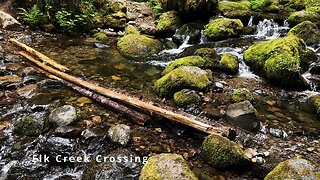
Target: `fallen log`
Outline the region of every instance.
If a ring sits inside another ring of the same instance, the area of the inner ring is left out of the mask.
[[[169,119],[186,125],[194,128],[200,131],[210,134],[215,134],[228,137],[229,138],[235,138],[235,131],[231,128],[220,124],[219,127],[215,127],[206,123],[201,122],[189,117],[161,108],[145,102],[137,98],[127,96],[97,85],[93,83],[88,82],[52,68],[38,61],[33,58],[29,58],[29,56],[22,52],[18,52],[32,62],[46,71],[65,80],[78,85],[89,89],[97,93],[101,94],[110,98],[117,101],[127,104],[140,109],[148,111],[149,113],[158,115]]]
[[[70,70],[68,68],[56,62],[43,54],[28,46],[20,42],[15,39],[10,39],[9,41],[18,46],[22,48],[31,54],[39,58],[45,62],[60,70],[65,72]]]
[[[66,86],[89,98],[90,98],[102,104],[108,108],[125,116],[130,119],[134,122],[138,124],[143,126],[150,118],[148,115],[141,113],[131,109],[108,98],[104,96],[91,92],[91,91],[71,83],[67,81],[48,73],[43,70],[39,68],[36,68],[39,72],[44,74],[48,77],[52,79],[56,79],[57,80]],[[34,59],[34,58],[22,52],[18,53],[29,59]]]

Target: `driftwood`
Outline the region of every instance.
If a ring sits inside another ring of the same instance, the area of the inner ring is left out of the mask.
[[[45,62],[60,70],[65,72],[70,70],[68,68],[60,64],[59,64],[53,60],[43,54],[28,46],[20,42],[15,39],[10,39],[10,43],[11,42],[16,45],[22,48],[31,54],[39,58]]]
[[[219,127],[215,127],[204,122],[198,121],[193,118],[164,109],[148,103],[141,100],[137,98],[127,96],[113,91],[95,84],[67,74],[58,70],[52,68],[38,61],[33,58],[29,58],[25,53],[19,52],[22,55],[46,71],[65,80],[78,85],[89,89],[95,92],[120,102],[126,104],[130,105],[139,109],[145,110],[152,114],[155,114],[169,119],[186,125],[194,128],[200,131],[210,134],[216,134],[228,137],[234,137],[235,133],[234,130],[229,127],[223,125],[219,125]]]

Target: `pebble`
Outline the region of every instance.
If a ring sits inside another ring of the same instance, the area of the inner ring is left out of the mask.
[[[24,98],[29,99],[35,96],[37,92],[37,85],[35,84],[32,84],[24,86],[22,88],[18,88],[16,91],[19,96]]]
[[[131,132],[130,127],[124,124],[120,124],[110,127],[110,129],[108,131],[108,136],[111,140],[112,141],[120,144],[124,146],[126,146],[127,145],[131,138]]]
[[[88,104],[92,103],[92,100],[86,97],[81,97],[77,99],[78,104],[79,103]]]
[[[55,125],[60,126],[68,125],[74,122],[77,118],[76,110],[73,106],[69,105],[64,105],[64,106],[57,108],[52,111],[49,116],[49,122]]]
[[[97,125],[101,123],[102,120],[100,116],[94,116],[92,119],[93,124]]]

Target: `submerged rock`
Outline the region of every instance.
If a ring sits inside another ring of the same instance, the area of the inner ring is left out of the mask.
[[[175,179],[192,180],[196,180],[198,179],[195,175],[189,168],[186,162],[181,155],[175,154],[164,153],[162,154],[154,155],[149,158],[147,162],[143,167],[139,179],[142,180],[155,179],[153,180],[170,179]]]
[[[239,36],[243,28],[243,24],[242,23],[239,19],[219,18],[218,19],[212,20],[206,26],[204,31],[204,35],[210,40],[215,41],[226,39],[231,37],[235,37]]]
[[[173,42],[179,45],[183,44],[185,40],[187,40],[188,37],[188,44],[196,44],[200,42],[202,25],[197,23],[187,23],[189,24],[185,24],[178,29],[175,33],[172,38]]]
[[[184,89],[180,91],[175,93],[174,96],[174,100],[176,105],[182,107],[190,105],[199,105],[201,100],[201,97],[195,92],[197,91],[186,89]]]
[[[264,180],[271,180],[278,179],[287,180],[296,179],[315,180],[319,179],[319,174],[316,173],[315,170],[314,166],[308,161],[304,159],[297,158],[293,158],[286,161],[284,161],[280,163],[266,176]]]
[[[159,53],[162,49],[163,48],[161,42],[143,35],[131,34],[129,34],[119,39],[118,43],[117,44],[118,49],[122,55],[126,56],[130,58],[143,58]]]
[[[73,123],[77,118],[76,110],[73,106],[69,105],[64,105],[64,106],[57,108],[52,111],[49,116],[49,122],[53,124],[53,125],[60,126],[65,126]]]
[[[230,54],[224,54],[221,58],[220,62],[219,60],[219,65],[221,69],[222,70],[227,73],[231,74],[235,74],[238,73],[239,66],[238,57],[234,55]]]
[[[131,138],[131,134],[130,127],[124,124],[120,124],[113,126],[109,128],[108,132],[108,136],[112,141],[120,144],[124,146],[126,146],[130,140]]]
[[[251,101],[253,101],[253,96],[250,91],[245,88],[241,88],[243,89],[233,89],[231,96],[231,101],[235,103],[241,102],[246,100]]]
[[[320,26],[320,14],[316,13],[317,12],[303,11],[293,12],[289,17],[288,20],[289,25],[292,27],[296,25],[305,21],[310,21],[312,22],[318,26]]]
[[[197,67],[191,66],[183,66],[176,69],[175,69],[156,81],[154,85],[154,90],[158,95],[163,96],[167,96],[165,97],[171,96],[176,92],[186,88],[197,90],[203,90],[207,88],[212,84],[211,79],[212,81],[212,74],[207,71],[201,69]]]
[[[202,151],[205,158],[208,162],[208,163],[217,168],[221,168],[223,169],[235,167],[244,165],[248,163],[246,157],[245,159],[244,153],[240,146],[236,143],[227,139],[227,138],[217,135],[210,135],[203,141],[202,146]]]
[[[207,58],[205,59],[199,56],[188,56],[186,57],[180,58],[175,60],[168,65],[164,70],[162,73],[162,75],[166,75],[167,74],[173,70],[179,68],[177,67],[186,66],[194,66],[205,69],[210,68],[208,69],[212,68],[214,63],[209,59]]]
[[[311,45],[319,42],[320,38],[320,34],[319,30],[315,24],[310,21],[305,21],[301,23],[292,28],[288,33],[288,35],[292,34],[304,40],[304,41],[307,45]]]
[[[270,81],[277,85],[282,86],[289,88],[300,89],[304,89],[308,87],[307,83],[301,75],[301,62],[305,61],[304,57],[307,53],[306,45],[301,38],[291,35],[285,37],[258,43],[251,46],[245,51],[244,56],[245,61],[255,72],[265,76]]]
[[[48,130],[49,126],[48,122],[46,119],[46,114],[44,113],[33,113],[35,114],[31,115],[21,118],[23,119],[18,120],[13,124],[14,128],[14,131],[22,135],[31,136],[37,136],[44,132],[44,131]]]
[[[159,18],[158,23],[156,27],[158,33],[163,34],[171,34],[171,35],[179,28],[181,21],[179,17],[178,16],[177,12],[173,11],[169,11],[162,14]]]
[[[225,115],[225,120],[229,123],[233,125],[237,126],[248,131],[255,132],[257,132],[260,128],[260,122],[257,117],[257,111],[248,100],[238,103],[231,104],[227,109]]]

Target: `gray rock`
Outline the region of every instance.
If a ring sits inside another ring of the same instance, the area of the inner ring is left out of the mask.
[[[58,137],[50,137],[45,141],[40,144],[41,148],[39,151],[39,153],[46,154],[54,159],[56,158],[56,156],[60,155],[63,157],[67,157],[71,156],[73,146],[72,142],[73,143],[70,139]]]
[[[64,105],[64,106],[57,108],[52,111],[49,116],[49,122],[57,126],[61,126],[68,125],[74,122],[75,121],[77,117],[76,110],[73,106],[69,105]]]
[[[225,120],[229,123],[233,125],[237,126],[243,129],[253,132],[257,132],[260,128],[260,122],[257,117],[257,112],[256,110],[248,100],[238,103],[231,104],[228,108],[225,114]]]
[[[173,36],[172,38],[173,42],[174,42],[179,45],[183,44],[183,43],[189,35],[188,45],[189,44],[195,44],[200,42],[201,32],[202,26],[201,24],[193,23],[188,23],[190,24],[186,24],[179,28]]]
[[[22,135],[31,136],[37,136],[41,134],[43,132],[49,129],[49,125],[46,119],[46,113],[33,113],[32,115],[23,117],[22,119],[18,120],[14,123],[14,131]]]
[[[124,146],[126,146],[129,141],[130,141],[131,137],[130,132],[131,134],[130,128],[129,126],[122,124],[117,124],[119,125],[112,126],[108,131],[108,136],[112,141],[120,144]]]
[[[14,18],[10,15],[4,12],[5,11],[0,11],[0,27],[4,28],[2,29],[13,30],[20,30],[21,28],[21,24]]]

